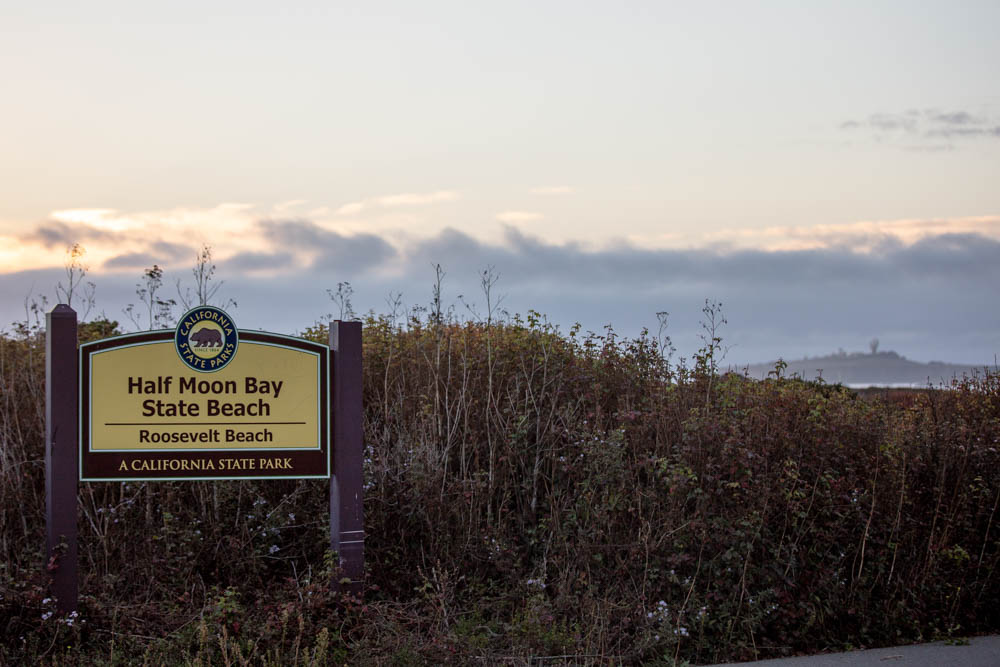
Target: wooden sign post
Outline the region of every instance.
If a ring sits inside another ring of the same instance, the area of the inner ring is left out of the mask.
[[[237,329],[230,316],[216,307],[202,306],[185,313],[175,330],[152,331],[107,338],[77,346],[76,312],[61,303],[47,315],[46,402],[46,478],[48,569],[52,576],[52,592],[62,613],[74,611],[77,605],[77,481],[135,481],[330,478],[330,546],[339,556],[343,575],[333,582],[338,590],[360,594],[363,581],[364,530],[363,525],[361,323],[333,321],[329,346],[279,334]]]
[[[331,550],[338,554],[343,577],[335,580],[335,585],[341,590],[355,594],[361,594],[364,570],[363,486],[362,399],[361,385],[362,367],[361,323],[336,321],[330,326],[330,347],[333,352],[334,441],[336,445],[334,453],[334,472],[330,480],[330,538]]]
[[[47,570],[51,576],[51,592],[61,613],[68,613],[77,609],[78,593],[77,566],[77,541],[78,439],[77,315],[68,305],[59,304],[46,315],[46,432],[45,452],[46,478]]]

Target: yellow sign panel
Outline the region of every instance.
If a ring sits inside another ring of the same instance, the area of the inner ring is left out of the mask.
[[[194,372],[180,363],[173,342],[168,340],[112,349],[91,355],[91,386],[82,388],[90,393],[90,451],[209,450],[242,449],[318,449],[320,445],[318,413],[321,395],[318,354],[303,350],[246,340],[241,341],[237,357],[226,367],[212,374]]]

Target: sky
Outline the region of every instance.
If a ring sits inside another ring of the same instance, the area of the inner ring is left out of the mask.
[[[441,295],[464,318],[483,314],[482,271],[499,276],[492,293],[510,313],[538,310],[566,331],[575,321],[595,332],[610,324],[624,336],[658,328],[657,312],[669,311],[667,331],[683,356],[697,349],[705,299],[721,303],[727,323],[720,331],[733,364],[865,349],[872,338],[912,359],[993,365],[1000,350],[1000,88],[997,2],[534,2],[194,3],[0,3],[0,326],[25,318],[25,304],[45,296],[52,306],[71,244],[80,243],[97,299],[89,317],[104,315],[135,329],[123,313],[146,267],[164,268],[166,296],[176,296],[176,280],[188,285],[197,249],[211,246],[223,297],[237,302],[231,313],[241,327],[293,333],[337,311],[326,290],[350,281],[354,311],[385,313],[398,294],[405,309],[430,303],[435,263],[445,271]]]

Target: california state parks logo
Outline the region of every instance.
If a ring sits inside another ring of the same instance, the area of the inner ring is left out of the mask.
[[[235,356],[238,345],[238,333],[232,318],[221,309],[207,305],[194,308],[183,315],[175,331],[175,347],[183,363],[193,370],[204,372],[215,372],[226,366]]]

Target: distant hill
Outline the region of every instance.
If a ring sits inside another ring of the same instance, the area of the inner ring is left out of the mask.
[[[909,360],[893,351],[882,351],[870,354],[858,352],[850,353],[841,351],[833,355],[795,360],[786,360],[787,366],[782,373],[785,377],[796,376],[811,380],[821,377],[825,382],[856,386],[893,386],[908,385],[921,386],[947,384],[953,378],[978,372],[982,373],[983,368],[935,361],[924,363]],[[750,376],[759,379],[765,378],[776,369],[777,360],[738,368],[729,369],[735,372],[747,371]]]

